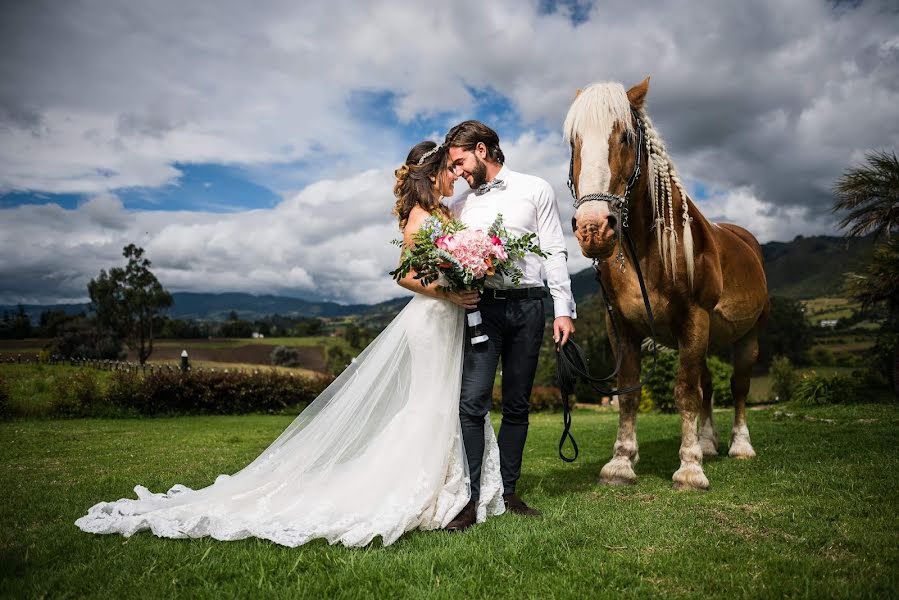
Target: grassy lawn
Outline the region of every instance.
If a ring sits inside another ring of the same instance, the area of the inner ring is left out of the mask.
[[[749,413],[752,438],[759,456],[756,460],[707,459],[704,467],[713,487],[706,493],[673,492],[670,476],[678,466],[679,418],[653,414],[639,416],[640,454],[637,485],[626,489],[597,486],[598,471],[611,454],[617,414],[579,410],[574,416],[574,433],[581,447],[581,458],[571,466],[556,458],[560,414],[533,415],[520,490],[525,498],[545,512],[539,520],[503,515],[458,536],[439,532],[413,532],[392,546],[350,550],[319,541],[293,550],[255,539],[232,542],[157,539],[147,532],[129,538],[83,534],[72,524],[92,503],[132,495],[135,483],[159,492],[178,482],[194,487],[208,485],[217,474],[234,472],[253,458],[291,421],[290,417],[262,416],[108,420],[22,420],[0,423],[0,483],[5,495],[0,507],[0,596],[7,597],[359,597],[515,598],[520,597],[896,597],[899,592],[899,459],[899,409],[894,404],[805,408],[784,406]],[[719,436],[726,441],[731,413],[717,412]]]

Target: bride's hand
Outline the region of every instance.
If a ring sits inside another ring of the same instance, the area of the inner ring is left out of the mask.
[[[466,290],[464,291],[444,291],[442,296],[446,299],[466,309],[472,309],[477,308],[477,305],[480,299],[479,293],[475,290]]]

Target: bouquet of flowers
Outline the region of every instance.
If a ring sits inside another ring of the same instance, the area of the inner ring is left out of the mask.
[[[478,229],[468,229],[459,219],[445,220],[435,216],[429,216],[415,234],[413,246],[405,248],[398,268],[390,273],[395,280],[400,280],[411,271],[415,271],[415,277],[424,287],[442,277],[440,288],[452,291],[467,290],[483,290],[487,277],[497,274],[508,276],[515,287],[519,284],[523,273],[514,261],[531,252],[545,258],[546,254],[535,242],[536,234],[530,233],[520,236],[512,236],[505,230],[501,213],[486,232]],[[479,310],[467,311],[468,326],[473,328],[471,343],[475,344],[487,341],[488,337],[480,331],[481,317]],[[396,244],[403,247],[403,242],[397,239]]]

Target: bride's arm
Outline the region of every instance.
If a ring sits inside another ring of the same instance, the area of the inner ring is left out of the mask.
[[[399,285],[411,291],[432,297],[445,299],[465,308],[476,308],[479,296],[476,291],[453,292],[439,289],[436,281],[423,287],[420,280],[415,279],[416,272],[412,269],[407,275],[398,281]],[[414,237],[424,221],[429,215],[425,210],[415,206],[410,214],[403,232],[403,244],[408,247],[414,245]]]

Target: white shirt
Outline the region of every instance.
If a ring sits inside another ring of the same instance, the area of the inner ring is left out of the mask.
[[[516,172],[503,166],[495,178],[504,182],[504,187],[492,189],[479,196],[473,189],[469,189],[450,200],[449,205],[454,215],[470,228],[487,230],[498,214],[502,213],[504,226],[510,234],[517,236],[536,232],[538,245],[550,256],[544,259],[530,252],[516,262],[523,274],[519,287],[541,287],[545,278],[553,299],[554,315],[576,318],[576,307],[571,290],[570,277],[567,268],[567,253],[553,190],[546,181],[538,177]],[[496,275],[487,279],[487,287],[502,289],[513,287],[511,279],[504,276]]]

